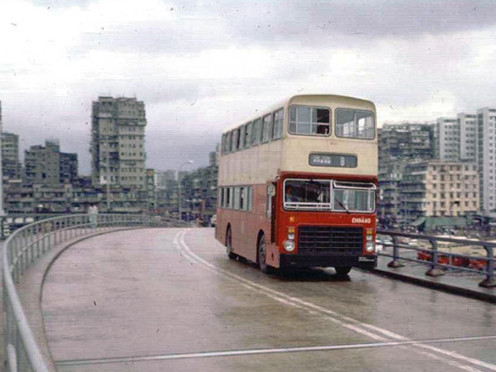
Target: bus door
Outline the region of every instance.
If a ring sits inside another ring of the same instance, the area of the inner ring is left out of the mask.
[[[274,267],[279,267],[279,249],[276,243],[277,221],[277,202],[276,204],[277,190],[276,183],[268,182],[266,186],[266,217],[270,224],[270,236],[268,240],[267,248],[266,263]]]
[[[267,191],[266,195],[267,199],[266,206],[266,217],[269,222],[270,220],[270,239],[269,239],[271,243],[275,243],[276,239],[276,192],[277,188],[275,183],[269,182],[267,185]]]

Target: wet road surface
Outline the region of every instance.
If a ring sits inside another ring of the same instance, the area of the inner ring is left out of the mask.
[[[338,279],[332,269],[303,270],[270,276],[263,274],[252,264],[229,260],[222,245],[213,238],[213,229],[153,229],[126,231],[98,236],[81,242],[64,252],[54,264],[47,276],[43,290],[42,306],[49,346],[60,371],[189,371],[195,369],[201,371],[297,371],[305,369],[327,371],[420,371],[443,370],[496,371],[496,313],[494,305],[400,282],[353,270],[348,279]]]

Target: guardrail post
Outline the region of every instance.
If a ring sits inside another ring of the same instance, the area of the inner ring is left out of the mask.
[[[405,265],[398,260],[399,258],[399,252],[398,241],[396,236],[394,236],[392,237],[393,243],[393,260],[387,264],[388,267],[395,268],[404,267]]]
[[[17,355],[15,347],[11,344],[7,344],[7,358],[9,367],[9,371],[13,372],[17,372],[18,371],[17,360]]]
[[[432,252],[433,252],[431,261],[431,265],[429,269],[425,274],[425,275],[435,277],[441,276],[445,274],[443,270],[437,267],[439,258],[437,243],[435,240],[429,240],[432,246]]]
[[[494,254],[493,247],[489,246],[484,246],[484,250],[485,249],[487,253],[486,266],[486,279],[479,283],[480,288],[481,287],[490,288],[496,287],[496,281],[494,277]]]

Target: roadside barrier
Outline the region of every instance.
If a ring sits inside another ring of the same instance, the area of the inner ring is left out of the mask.
[[[496,242],[490,242],[467,238],[456,238],[445,236],[435,236],[377,230],[378,244],[385,248],[392,247],[392,254],[382,250],[378,252],[379,255],[392,258],[388,266],[394,268],[399,268],[405,266],[404,262],[413,262],[425,264],[429,267],[425,274],[429,276],[437,276],[444,275],[445,271],[449,269],[474,273],[485,276],[484,280],[480,282],[479,286],[487,288],[496,287],[496,283],[494,271],[495,267],[494,251],[496,247]]]

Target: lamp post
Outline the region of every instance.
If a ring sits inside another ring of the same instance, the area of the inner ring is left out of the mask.
[[[190,160],[189,160],[179,166],[178,177],[178,193],[179,213],[179,220],[182,220],[182,199],[181,180],[181,171],[184,166],[194,163],[194,161]]]
[[[110,201],[110,165],[109,148],[109,144],[105,142],[104,144],[103,142],[103,150],[102,159],[105,159],[105,166],[106,188],[106,197],[107,213],[110,213],[110,206],[111,208]]]
[[[4,216],[5,212],[3,208],[3,199],[4,201],[3,192],[3,177],[2,160],[2,156],[1,145],[2,141],[1,137],[2,133],[2,120],[1,101],[0,104],[0,216]],[[0,234],[3,236],[3,230]]]

